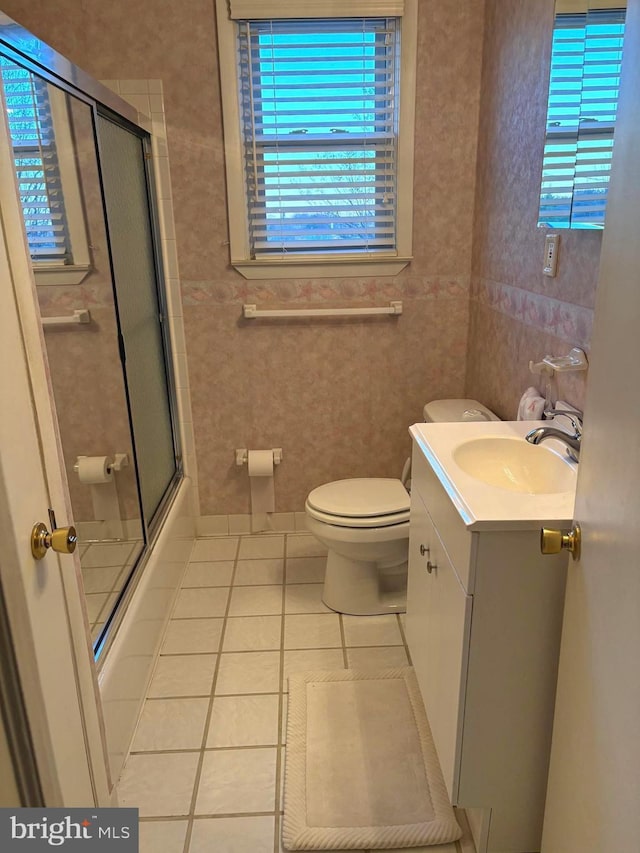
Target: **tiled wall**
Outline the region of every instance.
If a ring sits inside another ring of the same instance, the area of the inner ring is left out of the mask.
[[[422,404],[432,397],[461,396],[464,385],[484,2],[461,4],[452,0],[420,0],[419,13],[414,215],[414,262],[397,278],[248,283],[229,266],[222,131],[213,4],[208,0],[191,0],[187,12],[182,4],[150,4],[144,0],[84,0],[80,16],[76,0],[59,0],[54,7],[45,0],[5,0],[4,10],[97,78],[161,79],[163,84],[180,275],[202,515],[241,514],[250,511],[247,471],[234,466],[234,449],[283,447],[284,458],[276,473],[276,511],[288,513],[301,510],[307,490],[323,481],[356,475],[398,476],[409,449],[407,426],[421,417]],[[339,305],[383,303],[392,298],[402,298],[405,312],[399,319],[250,325],[240,319],[242,302],[278,304],[328,302]]]
[[[546,354],[565,355],[574,345],[589,349],[600,249],[601,233],[561,230],[558,275],[554,279],[542,275],[545,230],[536,228],[544,135],[554,0],[524,3],[519,0],[487,0],[476,194],[471,312],[466,393],[482,400],[504,418],[514,418],[521,393],[538,379],[528,371],[529,360],[538,361]],[[584,373],[558,374],[556,394],[561,398],[583,409],[586,377]]]

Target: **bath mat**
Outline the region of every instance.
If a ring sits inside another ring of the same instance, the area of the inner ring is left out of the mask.
[[[406,668],[364,672],[351,670],[303,672],[290,676],[284,796],[283,842],[287,850],[378,849],[444,844],[458,839],[462,833],[453,816],[413,668]]]

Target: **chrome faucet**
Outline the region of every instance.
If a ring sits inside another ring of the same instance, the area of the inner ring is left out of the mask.
[[[555,438],[560,440],[567,446],[566,451],[569,458],[578,463],[583,431],[583,425],[581,413],[573,411],[557,410],[544,411],[544,415],[548,417],[554,417],[557,415],[562,415],[568,418],[572,425],[575,433],[572,435],[563,430],[553,426],[544,427],[538,427],[530,431],[524,438],[529,442],[536,445],[549,438]]]

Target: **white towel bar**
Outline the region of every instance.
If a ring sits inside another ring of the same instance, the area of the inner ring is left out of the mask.
[[[403,305],[401,301],[391,301],[388,307],[328,308],[275,309],[258,309],[255,304],[243,304],[243,316],[248,319],[263,318],[277,319],[282,318],[303,318],[326,317],[357,316],[388,315],[400,315],[403,311]]]
[[[42,325],[46,327],[55,326],[74,324],[87,324],[91,322],[91,317],[89,309],[78,309],[73,311],[73,314],[68,316],[46,317],[42,317]]]

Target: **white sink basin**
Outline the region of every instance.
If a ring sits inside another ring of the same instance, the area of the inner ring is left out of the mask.
[[[483,436],[462,442],[453,450],[452,459],[467,474],[489,485],[524,494],[551,494],[574,491],[576,482],[576,468],[568,460],[546,444],[532,445],[523,438],[502,436]]]

